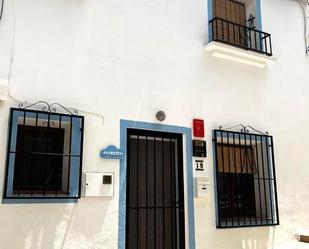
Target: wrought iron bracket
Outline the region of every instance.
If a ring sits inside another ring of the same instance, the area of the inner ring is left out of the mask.
[[[40,106],[41,110],[45,112],[56,113],[57,113],[58,109],[56,108],[61,108],[63,112],[64,111],[71,115],[78,115],[78,111],[75,109],[71,109],[71,110],[68,108],[59,103],[53,103],[49,104],[48,102],[44,101],[38,101],[38,102],[30,104],[26,103],[20,103],[18,106],[19,109],[28,109],[33,107]]]
[[[0,0],[1,2],[0,13],[0,22],[2,20],[3,14],[4,4],[4,0],[1,1],[2,0]]]
[[[233,127],[224,128],[224,130],[232,130],[238,128],[240,128],[240,132],[245,133],[252,133],[252,131],[263,135],[269,135],[269,132],[265,131],[267,132],[262,132],[249,125],[237,124],[239,125],[231,126]],[[223,126],[219,126],[219,130],[223,130]]]
[[[308,57],[309,53],[309,26],[308,28],[309,22],[309,0],[294,0],[299,3],[299,4],[302,8],[303,12],[304,24],[304,34],[305,48],[306,54]]]

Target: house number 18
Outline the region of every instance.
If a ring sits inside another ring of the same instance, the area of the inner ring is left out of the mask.
[[[195,160],[195,167],[196,165],[195,169],[198,171],[204,171],[205,165],[204,166],[204,161],[202,160]]]

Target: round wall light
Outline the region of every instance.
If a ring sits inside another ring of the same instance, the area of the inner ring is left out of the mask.
[[[166,119],[166,113],[163,111],[161,110],[157,112],[156,115],[157,120],[162,122],[163,121]]]

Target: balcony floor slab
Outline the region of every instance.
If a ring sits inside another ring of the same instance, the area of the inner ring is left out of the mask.
[[[275,63],[277,60],[275,57],[271,56],[264,55],[259,53],[244,49],[239,48],[234,46],[225,44],[220,42],[213,41],[205,45],[205,50],[209,52],[212,56],[228,60],[245,64],[253,66],[262,68],[266,67],[271,64]]]

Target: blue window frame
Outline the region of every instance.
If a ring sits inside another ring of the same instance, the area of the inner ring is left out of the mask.
[[[5,184],[4,191],[4,199],[77,199],[81,197],[81,181],[82,165],[83,135],[84,117],[76,115],[71,115],[53,112],[51,108],[46,111],[42,111],[11,108],[10,116],[7,155]]]

